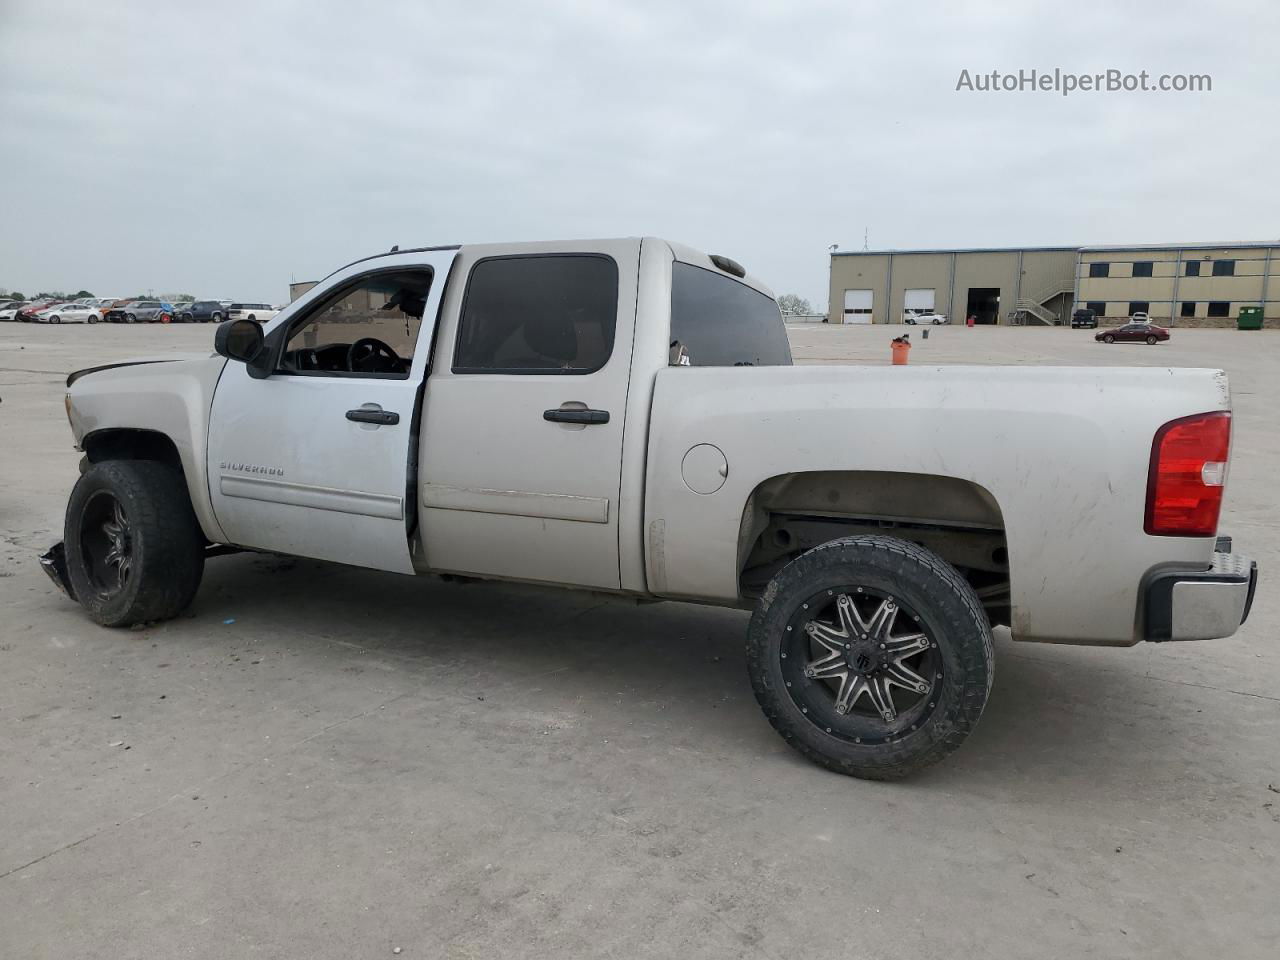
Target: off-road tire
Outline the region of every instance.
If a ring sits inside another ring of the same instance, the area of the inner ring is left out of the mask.
[[[204,562],[204,540],[181,473],[172,467],[156,461],[116,460],[93,464],[79,478],[68,501],[64,531],[67,571],[76,596],[91,618],[103,626],[118,627],[173,618],[190,604],[200,584]],[[105,494],[116,499],[128,519],[132,552],[130,577],[113,595],[104,595],[91,578],[82,546],[81,529],[86,509],[95,496]]]
[[[885,536],[855,536],[826,543],[805,553],[784,567],[767,586],[751,619],[747,639],[747,660],[752,687],[765,715],[784,740],[805,757],[835,772],[871,780],[898,779],[939,761],[961,745],[980,718],[991,688],[994,672],[991,626],[972,587],[953,567],[932,552],[909,542]],[[917,727],[887,742],[871,745],[835,736],[805,713],[788,691],[782,665],[788,626],[808,597],[856,584],[886,593],[914,611],[921,627],[936,643],[941,675],[931,693],[936,695],[936,705]]]

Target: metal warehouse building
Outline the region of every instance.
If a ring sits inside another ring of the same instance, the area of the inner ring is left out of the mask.
[[[1119,323],[1134,313],[1145,312],[1154,320],[1180,326],[1233,326],[1241,306],[1263,306],[1266,326],[1280,326],[1280,289],[1272,279],[1273,260],[1280,267],[1280,242],[1128,246],[988,248],[942,250],[833,252],[830,267],[830,323],[898,323],[911,313],[940,312],[959,323],[972,314],[980,324],[1051,324],[1068,322],[1073,309],[1092,308],[1104,323]]]

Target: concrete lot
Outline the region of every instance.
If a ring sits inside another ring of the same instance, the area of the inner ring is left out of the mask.
[[[110,359],[207,347],[212,327],[0,327],[0,957],[386,957],[579,957],[1276,957],[1280,935],[1275,886],[1280,875],[1280,515],[1275,504],[1280,466],[1280,334],[1182,330],[1161,347],[1094,345],[1091,330],[939,328],[915,345],[911,362],[1076,363],[1223,366],[1231,373],[1237,411],[1235,457],[1223,527],[1264,569],[1251,622],[1233,640],[1116,650],[1018,645],[999,636],[993,696],[977,733],[947,762],[907,782],[887,786],[838,777],[803,762],[771,730],[752,699],[742,657],[745,614],[676,604],[644,606],[522,587],[460,586],[247,554],[210,560],[196,605],[182,620],[138,631],[97,629],[38,571],[35,555],[60,536],[64,499],[78,474],[61,401],[66,371]],[[893,327],[792,329],[799,361],[887,363]]]

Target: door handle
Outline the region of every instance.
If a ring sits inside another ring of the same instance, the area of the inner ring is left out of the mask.
[[[603,410],[561,407],[545,410],[543,414],[544,421],[588,425],[595,424],[605,424],[609,422],[610,416],[609,412]]]
[[[346,417],[349,421],[379,425],[395,425],[399,423],[400,418],[398,413],[383,410],[367,406],[346,411]]]

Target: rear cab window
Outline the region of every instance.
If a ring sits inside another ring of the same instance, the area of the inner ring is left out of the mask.
[[[672,356],[685,355],[690,366],[763,366],[792,365],[792,358],[784,324],[777,303],[764,293],[719,272],[676,261],[672,267],[671,335]]]
[[[616,261],[602,254],[535,254],[482,259],[472,267],[462,307],[451,372],[458,374],[492,373],[570,375],[590,374],[603,368],[612,354],[617,320],[619,277]]]

